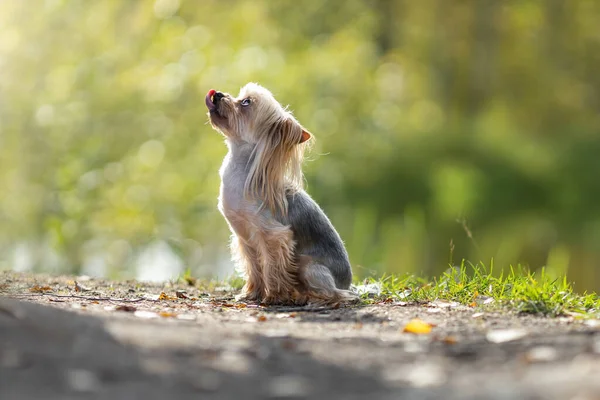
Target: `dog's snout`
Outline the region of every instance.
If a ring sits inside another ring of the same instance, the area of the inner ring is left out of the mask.
[[[216,92],[213,96],[213,102],[216,104],[220,99],[224,97],[224,94],[221,92]]]

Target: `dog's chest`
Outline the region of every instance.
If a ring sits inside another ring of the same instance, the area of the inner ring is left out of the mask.
[[[252,207],[244,195],[244,187],[247,175],[244,166],[233,161],[229,155],[225,159],[220,170],[221,181],[219,201],[219,209],[227,218],[232,214],[237,214],[249,212]]]

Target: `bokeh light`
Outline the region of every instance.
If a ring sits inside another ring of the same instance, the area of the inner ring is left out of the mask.
[[[600,74],[600,3],[593,1],[548,2],[519,0],[504,2],[426,0],[317,2],[268,1],[102,1],[40,0],[33,14],[29,2],[9,0],[0,3],[0,268],[75,273],[127,278],[164,279],[188,269],[195,275],[222,277],[233,272],[228,253],[229,232],[216,207],[219,183],[218,170],[226,150],[222,138],[208,126],[203,100],[210,87],[234,93],[250,80],[268,87],[318,139],[305,167],[309,192],[324,208],[346,241],[357,276],[386,272],[435,274],[464,259],[503,268],[520,263],[535,269],[545,266],[555,275],[567,273],[579,291],[600,289],[600,177]]]

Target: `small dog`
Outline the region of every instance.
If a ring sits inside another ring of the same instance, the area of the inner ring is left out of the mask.
[[[220,170],[221,182],[218,208],[226,220],[232,233],[231,249],[233,257],[244,274],[246,281],[241,298],[247,301],[257,301],[266,304],[334,304],[356,298],[348,290],[352,280],[352,272],[347,252],[340,237],[328,218],[316,203],[303,189],[303,176],[301,165],[305,148],[312,134],[300,125],[290,112],[283,108],[268,90],[257,84],[248,83],[236,97],[210,89],[205,100],[211,125],[225,136],[229,151]]]

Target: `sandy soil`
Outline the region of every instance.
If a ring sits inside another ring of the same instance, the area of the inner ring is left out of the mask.
[[[314,310],[248,305],[234,302],[234,291],[219,287],[209,292],[181,284],[153,285],[134,281],[122,282],[0,272],[0,399],[130,399],[191,398],[238,399],[243,398],[338,399],[600,399],[600,325],[597,321],[517,315],[503,312],[489,312],[445,302],[422,304],[393,303]],[[429,333],[417,334],[404,332],[408,322],[416,318],[433,326]]]

